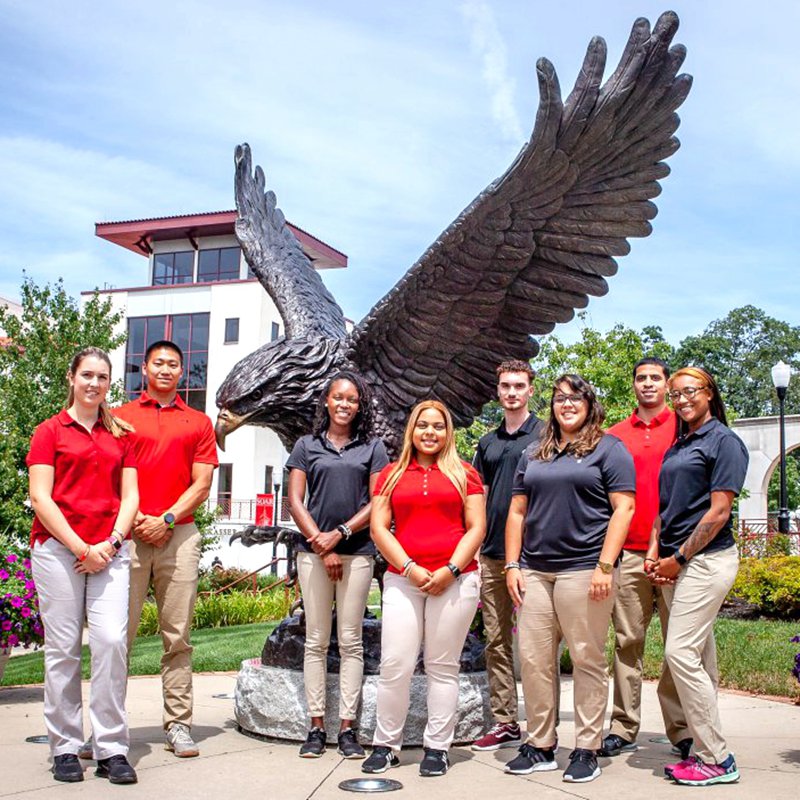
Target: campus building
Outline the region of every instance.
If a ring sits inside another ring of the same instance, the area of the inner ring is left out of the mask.
[[[234,233],[235,210],[191,215],[96,224],[96,236],[132,252],[142,261],[142,285],[100,290],[101,298],[110,297],[114,310],[123,313],[119,329],[126,333],[126,343],[111,355],[114,376],[123,376],[127,395],[132,400],[143,391],[141,366],[148,345],[162,338],[174,340],[186,354],[180,393],[186,403],[216,419],[215,392],[235,364],[263,344],[284,334],[283,322],[273,302],[249,270]],[[211,507],[220,507],[219,527],[226,535],[255,520],[257,495],[275,495],[279,519],[290,522],[283,502],[286,486],[284,470],[287,454],[276,434],[265,428],[245,426],[228,436],[212,486]],[[347,256],[292,224],[288,225],[316,269],[338,269],[347,267]],[[260,547],[249,550],[237,544],[218,553],[225,566],[259,567],[267,560]],[[93,293],[83,292],[84,301]]]

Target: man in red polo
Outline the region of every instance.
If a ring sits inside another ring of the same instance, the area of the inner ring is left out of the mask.
[[[196,597],[200,556],[200,534],[194,523],[193,513],[208,497],[214,470],[218,462],[212,422],[206,415],[187,406],[176,392],[183,372],[183,353],[177,345],[168,341],[158,341],[147,349],[143,366],[148,388],[139,398],[114,410],[114,414],[135,426],[134,445],[138,468],[140,505],[132,536],[129,620],[129,651],[135,637],[145,599],[152,579],[164,649],[161,665],[164,704],[163,719],[168,749],[180,757],[197,756],[199,751],[190,734],[192,718],[192,678],[190,634]]]
[[[648,357],[638,361],[633,370],[633,388],[638,406],[631,416],[610,428],[608,432],[622,440],[633,457],[636,471],[636,508],[621,555],[620,576],[612,617],[615,633],[613,708],[610,732],[604,739],[599,755],[612,756],[637,750],[636,740],[640,725],[642,666],[646,634],[653,612],[654,602],[658,602],[662,624],[665,618],[660,593],[644,572],[644,562],[651,531],[659,506],[659,474],[664,455],[675,440],[676,430],[675,414],[666,404],[669,369],[665,362],[655,357]],[[676,747],[685,748],[688,757],[688,731],[670,673],[665,669],[657,689],[668,737]]]

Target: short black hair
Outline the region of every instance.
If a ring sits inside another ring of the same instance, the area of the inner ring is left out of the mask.
[[[148,362],[151,354],[156,350],[161,349],[168,349],[174,351],[179,357],[181,367],[183,367],[184,361],[184,356],[183,352],[179,346],[173,342],[168,340],[160,340],[149,345],[145,353],[144,359],[144,363]]]
[[[638,368],[647,365],[652,365],[659,366],[663,371],[665,379],[669,379],[671,373],[669,367],[665,361],[660,358],[653,356],[648,356],[637,361],[633,368],[632,377],[635,379]]]

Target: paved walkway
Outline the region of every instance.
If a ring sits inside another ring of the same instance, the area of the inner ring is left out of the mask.
[[[164,750],[160,723],[160,686],[158,678],[131,678],[128,697],[132,741],[131,758],[139,774],[138,786],[116,787],[94,777],[88,768],[84,784],[58,784],[48,771],[48,745],[26,743],[25,738],[43,734],[42,687],[0,688],[0,797],[31,798],[107,798],[117,793],[145,798],[167,797],[171,800],[210,798],[245,800],[354,798],[337,787],[342,780],[361,776],[359,762],[342,760],[331,747],[320,760],[300,760],[295,743],[263,742],[240,734],[235,728],[231,696],[235,686],[235,674],[196,674],[194,734],[202,746],[200,758],[180,760]],[[705,793],[699,788],[680,787],[662,778],[662,764],[672,760],[667,744],[651,741],[662,734],[654,684],[644,685],[644,719],[638,752],[601,761],[603,776],[588,785],[563,784],[560,771],[522,777],[503,775],[503,766],[515,751],[476,754],[465,748],[453,748],[451,772],[441,778],[419,778],[417,765],[422,753],[418,748],[401,753],[401,766],[386,775],[402,782],[405,789],[388,796],[395,798],[429,798],[441,794],[460,800],[523,800],[568,800],[572,798],[652,800]],[[739,694],[722,693],[721,710],[724,728],[736,755],[742,776],[740,784],[707,788],[707,794],[732,800],[796,800],[800,795],[800,707]],[[572,738],[572,682],[565,678],[559,764],[565,766]]]

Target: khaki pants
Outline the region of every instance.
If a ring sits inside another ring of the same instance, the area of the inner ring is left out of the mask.
[[[192,693],[192,650],[190,636],[196,599],[200,556],[200,534],[195,524],[175,525],[172,537],[164,547],[158,548],[133,538],[131,552],[130,609],[128,632],[129,650],[134,640],[152,576],[164,652],[161,661],[161,670],[163,701],[163,724],[165,729],[176,722],[191,726],[193,698]]]
[[[738,569],[738,554],[735,546],[723,550],[695,555],[682,570],[674,586],[665,586],[662,591],[670,615],[665,645],[665,658],[673,677],[697,756],[706,763],[721,763],[730,753],[722,734],[717,701],[717,684],[716,659],[710,664],[709,648],[714,645],[713,626],[719,610],[736,577]]]
[[[518,698],[514,667],[512,630],[513,626],[513,602],[508,592],[504,570],[504,562],[480,555],[481,574],[481,597],[482,615],[486,639],[485,654],[492,717],[498,723],[515,723],[518,718]]]
[[[400,749],[409,705],[411,680],[421,645],[427,682],[427,703],[428,717],[423,737],[423,747],[448,750],[453,740],[458,709],[460,656],[477,607],[479,595],[479,579],[476,571],[460,575],[441,595],[434,596],[423,593],[402,576],[387,572],[384,581],[380,676],[378,680],[376,726],[373,745]]]
[[[556,737],[556,707],[554,695],[558,680],[556,660],[561,635],[566,639],[573,665],[576,748],[596,750],[601,746],[603,723],[608,695],[608,678],[604,649],[615,594],[602,601],[590,600],[588,592],[593,570],[552,573],[523,569],[525,592],[518,623],[523,692],[527,719],[528,743],[541,748],[553,747]]]
[[[645,552],[622,550],[619,581],[612,616],[615,635],[613,701],[610,732],[632,742],[638,737],[641,719],[641,694],[645,641],[655,602],[657,602],[664,638],[667,630],[667,613],[660,589],[649,580],[644,570]],[[667,735],[673,744],[689,736],[671,674],[665,662],[657,689]]]
[[[92,674],[89,703],[89,716],[94,738],[94,757],[105,759],[118,754],[127,755],[129,736],[125,707],[127,672],[127,642],[129,571],[129,544],[125,543],[105,569],[93,574],[79,574],[74,571],[76,560],[72,552],[53,537],[33,547],[31,558],[33,578],[37,586],[40,611],[45,630],[44,660],[45,666],[44,715],[52,757],[76,753],[84,741],[81,675],[81,645],[84,617],[87,621]]]
[[[326,695],[327,656],[332,626],[332,604],[336,600],[338,642],[340,659],[340,719],[356,720],[361,694],[363,671],[363,620],[374,569],[373,557],[365,555],[342,555],[343,575],[340,581],[331,581],[319,555],[300,551],[297,555],[298,578],[301,586],[306,624],[306,641],[304,653],[304,684],[309,717],[321,717],[325,715]]]

